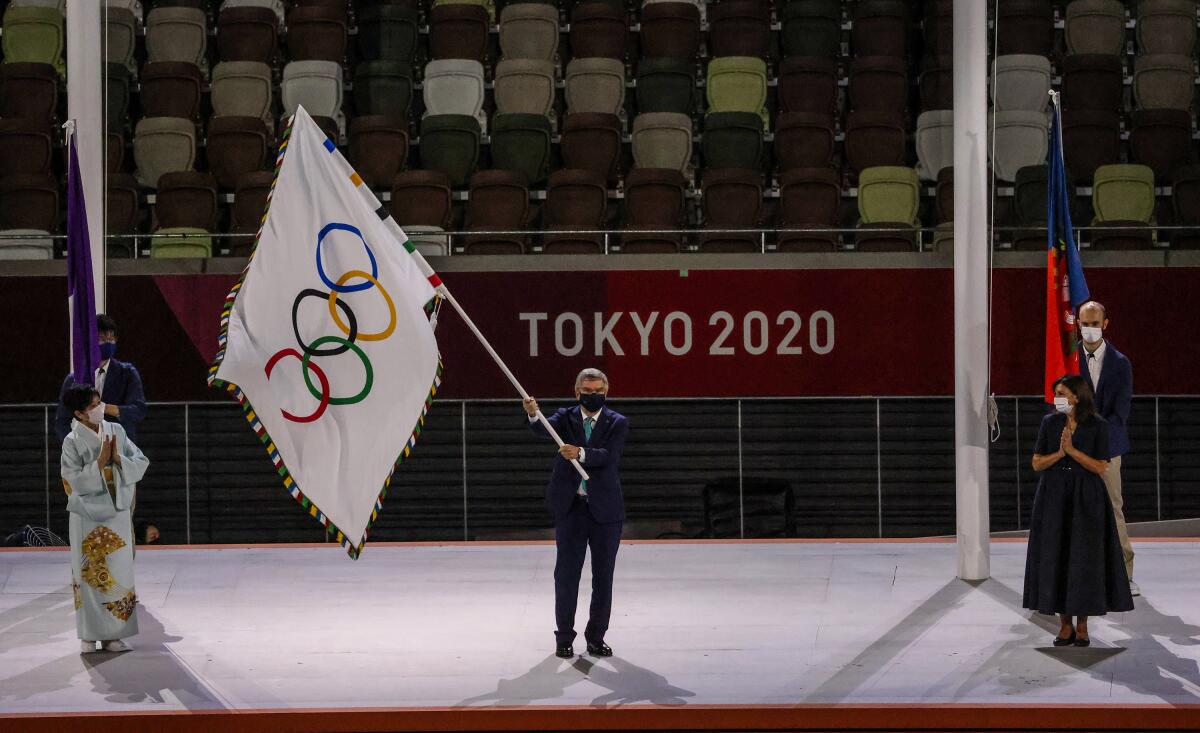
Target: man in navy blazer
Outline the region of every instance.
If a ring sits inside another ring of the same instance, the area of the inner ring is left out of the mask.
[[[583,369],[575,381],[575,395],[580,404],[558,410],[547,419],[564,442],[554,462],[546,497],[547,507],[554,516],[557,557],[554,574],[556,606],[556,655],[562,658],[573,658],[574,628],[579,584],[587,547],[592,549],[592,591],[589,620],[584,632],[588,654],[604,657],[612,656],[612,649],[603,641],[610,621],[614,569],[625,517],[624,505],[619,475],[619,465],[629,428],[627,418],[604,405],[609,386],[606,375],[598,369]],[[551,436],[536,417],[539,407],[531,396],[524,403],[530,429],[537,436],[551,441]],[[570,462],[575,458],[582,464],[590,478],[584,482]]]
[[[1128,535],[1123,510],[1121,468],[1122,456],[1131,449],[1127,426],[1130,414],[1133,384],[1132,369],[1129,359],[1104,338],[1104,331],[1110,326],[1105,307],[1097,301],[1089,301],[1080,308],[1078,320],[1084,349],[1079,350],[1080,372],[1088,381],[1093,391],[1096,410],[1108,423],[1110,455],[1107,470],[1103,476],[1113,508],[1127,571],[1133,595],[1141,595],[1132,580],[1134,553]]]
[[[101,362],[94,376],[94,384],[100,393],[106,419],[121,424],[130,440],[137,444],[137,427],[145,417],[146,407],[140,374],[132,364],[114,359],[117,342],[117,326],[115,320],[104,314],[98,314],[97,327],[101,356]],[[61,442],[70,431],[72,416],[62,405],[62,396],[74,381],[69,374],[61,387],[55,419],[56,434]]]

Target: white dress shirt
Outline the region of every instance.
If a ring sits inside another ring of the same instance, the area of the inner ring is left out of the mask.
[[[586,415],[581,406],[579,407],[581,420],[585,420],[590,417],[593,421],[593,429],[594,429],[604,408],[602,406],[595,414],[591,416]],[[581,445],[578,459],[580,463],[584,463],[585,457],[584,449]],[[536,415],[528,417],[531,423],[536,421],[537,419]]]
[[[1096,350],[1087,354],[1085,357],[1092,383],[1094,389],[1098,389],[1103,361],[1106,351],[1106,341],[1102,340]]]
[[[102,395],[105,381],[110,364],[110,360],[104,360],[96,370],[94,377],[95,390]]]

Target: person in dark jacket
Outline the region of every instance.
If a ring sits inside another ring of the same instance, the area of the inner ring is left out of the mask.
[[[141,377],[137,369],[130,363],[115,359],[118,331],[116,322],[109,315],[99,314],[97,318],[97,328],[100,347],[101,362],[94,375],[94,384],[101,397],[105,420],[121,424],[130,440],[137,442],[138,427],[146,415],[146,406]],[[70,433],[72,416],[63,406],[63,397],[73,382],[72,375],[68,375],[61,388],[56,412],[55,423],[57,437],[61,441]]]

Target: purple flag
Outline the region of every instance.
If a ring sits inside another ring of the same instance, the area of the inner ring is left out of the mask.
[[[75,382],[94,385],[94,374],[100,362],[97,328],[92,261],[84,196],[74,136],[72,133],[69,144],[67,228],[68,232],[66,254],[69,309],[71,324],[72,374]]]

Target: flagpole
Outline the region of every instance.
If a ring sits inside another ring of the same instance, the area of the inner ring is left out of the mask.
[[[434,284],[436,292],[448,302],[460,316],[468,328],[523,399],[529,399],[530,396],[445,284],[424,258],[414,247],[410,252],[427,278]],[[348,162],[339,152],[335,157],[353,176],[347,176],[358,180],[357,187],[373,210],[380,214],[380,218],[401,244],[409,239],[389,212],[384,216],[386,209],[366,184],[362,182]],[[560,448],[566,444],[539,408],[534,416]],[[577,459],[572,459],[570,463],[583,480],[587,480],[591,477]]]

